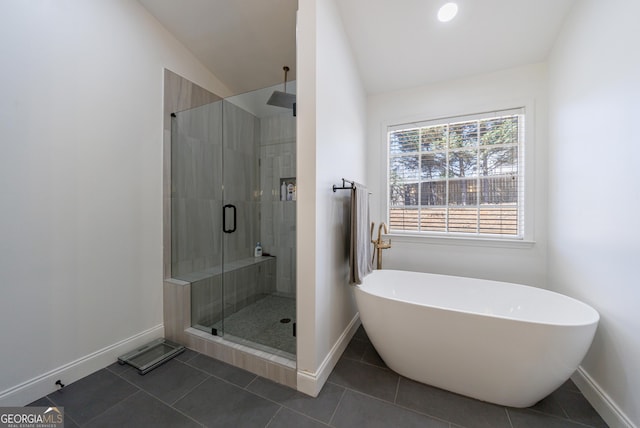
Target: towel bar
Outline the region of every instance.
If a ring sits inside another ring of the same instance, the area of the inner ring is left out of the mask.
[[[342,186],[332,185],[333,192],[336,192],[337,190],[348,189],[354,189],[355,187],[355,183],[352,181],[342,178]],[[345,184],[349,182],[350,186],[346,186]]]

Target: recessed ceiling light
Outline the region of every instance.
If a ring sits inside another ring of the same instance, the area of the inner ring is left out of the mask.
[[[453,19],[456,15],[458,11],[458,7],[456,3],[451,2],[445,4],[439,9],[437,17],[439,21],[443,22],[447,22]]]

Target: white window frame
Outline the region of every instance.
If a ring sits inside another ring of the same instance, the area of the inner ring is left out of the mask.
[[[534,104],[532,100],[527,100],[522,102],[482,109],[469,110],[465,112],[456,112],[439,116],[426,114],[403,119],[389,120],[381,123],[381,186],[383,199],[380,206],[382,216],[389,225],[390,201],[390,185],[389,181],[390,161],[388,135],[389,129],[406,124],[427,122],[431,124],[446,123],[460,119],[484,116],[489,117],[496,113],[517,109],[524,109],[524,146],[519,148],[519,167],[521,177],[524,181],[522,188],[522,211],[521,216],[524,226],[520,235],[491,235],[467,233],[418,231],[390,231],[389,235],[397,242],[425,243],[430,244],[446,244],[503,247],[532,247],[535,243],[533,239],[534,233],[534,181],[532,164],[534,156],[535,141],[534,136]]]

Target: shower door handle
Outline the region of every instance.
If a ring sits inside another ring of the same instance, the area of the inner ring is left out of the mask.
[[[223,232],[226,233],[232,233],[236,231],[236,206],[232,204],[228,204],[223,206]],[[227,210],[228,208],[232,209],[233,219],[233,221],[232,228],[227,229],[227,222],[226,218]]]

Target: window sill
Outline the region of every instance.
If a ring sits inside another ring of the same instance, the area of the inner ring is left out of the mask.
[[[460,236],[438,236],[395,233],[385,235],[386,238],[390,238],[393,242],[412,243],[416,244],[466,246],[507,248],[517,248],[526,249],[534,247],[536,241],[521,239],[507,239],[479,237],[472,238]]]

